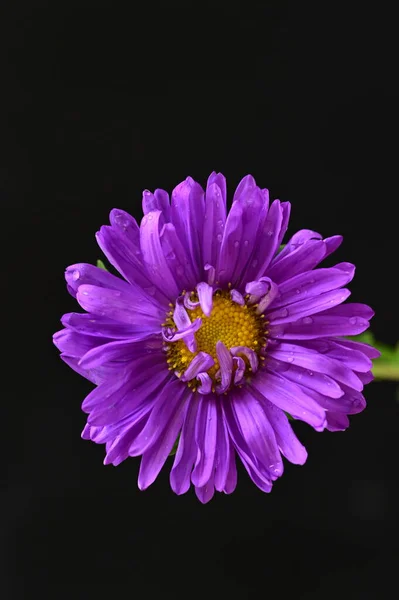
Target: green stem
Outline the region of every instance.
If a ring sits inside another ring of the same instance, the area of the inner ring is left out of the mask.
[[[395,365],[377,362],[373,367],[372,371],[376,379],[381,380],[399,381],[399,365]]]

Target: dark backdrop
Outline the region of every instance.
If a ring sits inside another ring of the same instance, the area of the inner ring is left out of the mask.
[[[139,492],[136,483],[139,459],[131,459],[117,468],[102,466],[103,448],[79,438],[85,419],[79,405],[92,386],[64,365],[50,340],[62,314],[76,309],[64,286],[63,268],[78,261],[94,262],[101,256],[93,237],[114,206],[141,216],[141,190],[161,187],[170,190],[189,174],[204,185],[212,169],[226,174],[230,194],[243,175],[250,173],[276,197],[293,202],[289,234],[304,226],[329,236],[340,232],[346,238],[335,259],[357,263],[357,276],[352,285],[353,299],[371,304],[376,311],[372,329],[379,339],[393,344],[398,337],[397,284],[397,173],[398,155],[397,36],[393,13],[323,4],[317,10],[281,2],[246,5],[232,0],[229,4],[174,2],[131,7],[118,3],[2,3],[1,33],[0,196],[2,214],[3,330],[12,334],[2,349],[8,363],[3,375],[2,463],[6,474],[2,486],[4,527],[2,561],[4,598],[188,598],[293,596],[300,598],[388,598],[396,587],[398,558],[398,407],[393,383],[374,383],[367,388],[368,407],[345,433],[319,434],[299,423],[294,426],[310,453],[304,467],[289,466],[269,496],[259,492],[240,468],[238,490],[231,496],[219,495],[203,507],[192,492],[177,498],[168,487],[169,464],[149,491]]]

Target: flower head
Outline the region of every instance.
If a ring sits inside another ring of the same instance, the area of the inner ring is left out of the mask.
[[[142,456],[138,482],[141,490],[147,488],[156,478],[178,440],[170,476],[171,487],[178,495],[186,492],[192,483],[201,502],[210,501],[215,490],[230,493],[236,488],[236,459],[238,455],[254,483],[266,493],[283,473],[282,455],[294,464],[303,464],[308,454],[295,435],[286,413],[309,424],[318,431],[347,429],[350,415],[364,410],[363,386],[372,380],[371,360],[379,354],[373,347],[344,338],[365,331],[374,312],[365,304],[343,303],[351,293],[345,287],[353,278],[355,266],[344,262],[329,268],[315,268],[341,244],[341,235],[323,239],[318,233],[305,229],[294,234],[281,251],[280,247],[288,225],[291,204],[276,200],[269,205],[269,191],[260,189],[249,174],[238,184],[229,213],[226,207],[226,180],[221,174],[211,173],[205,190],[190,177],[175,188],[170,202],[166,191],[143,192],[143,218],[140,225],[123,210],[111,210],[109,226],[103,226],[96,236],[102,251],[123,279],[90,264],[75,264],[65,270],[68,289],[86,313],[68,313],[61,318],[64,328],[53,337],[64,361],[96,385],[81,405],[89,417],[81,437],[106,445],[105,463],[117,465],[130,456]]]

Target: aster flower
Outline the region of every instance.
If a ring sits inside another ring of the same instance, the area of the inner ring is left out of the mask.
[[[211,173],[205,191],[190,176],[172,191],[171,203],[167,191],[143,192],[143,218],[140,225],[125,211],[114,209],[110,215],[110,226],[101,227],[96,239],[108,260],[123,278],[89,264],[75,264],[66,269],[67,287],[86,313],[68,313],[61,318],[64,328],[53,336],[64,362],[96,385],[81,406],[89,416],[81,437],[106,445],[105,464],[117,465],[129,457],[142,456],[137,485],[143,490],[153,483],[177,441],[170,477],[171,488],[178,494],[186,493],[192,483],[201,502],[208,502],[216,491],[231,493],[237,485],[236,458],[240,459],[254,483],[265,492],[270,492],[273,482],[283,474],[283,456],[294,464],[304,464],[308,455],[293,431],[287,414],[312,426],[316,430],[342,431],[349,426],[348,416],[364,410],[363,386],[372,380],[371,360],[379,354],[372,346],[344,339],[367,330],[373,311],[365,304],[343,302],[351,295],[346,286],[354,276],[355,266],[344,261],[330,268],[315,268],[342,243],[341,235],[323,239],[318,233],[305,229],[298,232],[280,249],[289,222],[290,204],[276,200],[269,205],[269,190],[259,188],[250,174],[237,187],[229,213],[226,207],[226,181],[222,174]]]

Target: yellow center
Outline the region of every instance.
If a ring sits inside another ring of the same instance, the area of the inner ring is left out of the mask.
[[[266,344],[265,333],[265,323],[263,315],[256,315],[256,306],[240,305],[232,301],[228,291],[217,291],[213,297],[213,308],[209,317],[204,314],[200,306],[192,310],[186,309],[192,323],[198,318],[202,318],[202,327],[194,334],[197,342],[197,352],[191,352],[182,339],[170,344],[167,350],[169,369],[174,370],[180,375],[185,371],[195,356],[201,351],[210,354],[216,363],[207,372],[213,381],[216,382],[215,375],[219,369],[219,365],[216,350],[216,343],[221,340],[227,349],[238,346],[245,346],[258,353]],[[172,316],[165,323],[169,326],[175,327]],[[198,383],[195,379],[187,383],[191,387],[197,387]],[[246,357],[242,356],[249,370],[249,364]],[[192,295],[191,300],[196,301],[197,297]]]

